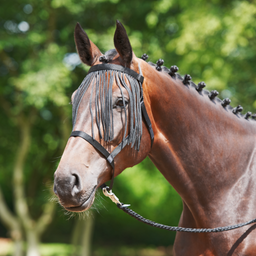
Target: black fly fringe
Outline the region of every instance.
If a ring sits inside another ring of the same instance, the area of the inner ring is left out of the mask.
[[[124,111],[124,125],[122,142],[124,141],[129,133],[128,144],[131,144],[131,148],[139,150],[142,133],[142,116],[140,103],[141,91],[141,84],[136,79],[129,75],[121,72],[107,70],[109,71],[98,71],[90,73],[85,78],[77,90],[73,104],[73,111],[72,115],[73,121],[73,126],[74,126],[76,119],[78,109],[85,92],[90,86],[90,94],[89,105],[91,117],[91,135],[95,140],[95,122],[100,138],[107,142],[114,139],[113,99],[112,98],[114,80],[119,89],[122,97],[123,105],[125,106],[124,90],[128,91],[129,99],[128,115],[125,108],[121,110]]]
[[[103,135],[102,137],[102,135],[100,127],[100,119],[99,112],[100,114],[99,107],[100,109],[99,102],[99,86],[100,82],[99,79],[96,79],[96,88],[95,103],[95,111],[96,123],[99,131],[99,135],[102,140]]]
[[[118,75],[116,72],[116,76],[115,76],[117,84],[120,90],[122,96],[123,106],[125,106],[125,101],[123,92],[121,88],[120,81],[119,77],[118,79]],[[123,135],[123,141],[125,140],[127,129],[127,115],[126,110],[124,110],[125,116],[125,129]]]
[[[109,124],[110,122],[110,137],[109,139],[110,141],[113,140],[114,136],[114,124],[113,111],[112,94],[112,88],[114,80],[114,76],[113,72],[109,72],[108,74],[110,78],[109,87],[109,103],[110,101],[109,106],[110,106],[109,108],[110,120]]]
[[[90,74],[86,76],[77,90],[76,94],[75,95],[74,99],[72,103],[72,119],[73,127],[74,127],[76,120],[77,111],[79,107],[82,97],[83,99],[84,94],[87,90],[93,79],[93,74]]]
[[[91,120],[91,130],[93,139],[95,138],[94,135],[94,127],[93,123],[94,125],[93,118],[94,120],[93,116],[92,105],[92,100],[94,85],[94,83],[92,83],[91,88],[90,103],[89,101],[90,106],[90,110],[91,118],[92,122]],[[96,77],[96,82],[97,80],[97,78],[98,74]]]

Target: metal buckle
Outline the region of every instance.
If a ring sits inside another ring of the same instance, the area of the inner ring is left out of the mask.
[[[109,190],[108,191],[109,187],[105,187],[103,188],[102,189],[102,190],[105,196],[110,198],[112,202],[116,203],[114,204],[119,204],[123,207],[127,207],[131,205],[129,204],[124,204],[120,202],[118,198],[112,191],[113,190]]]

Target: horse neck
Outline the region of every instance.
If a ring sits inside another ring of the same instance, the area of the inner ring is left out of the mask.
[[[165,73],[155,71],[153,67],[149,67],[143,76],[147,77],[145,81],[145,97],[150,105],[150,113],[155,133],[155,139],[154,144],[149,156],[156,166],[181,196],[188,206],[196,202],[205,205],[226,189],[232,188],[244,174],[251,170],[252,160],[254,155],[255,141],[255,135],[256,131],[254,121],[249,121],[235,115],[229,110],[224,109],[219,102],[210,100],[206,94],[200,94],[191,86],[186,86],[178,79],[173,79]]]

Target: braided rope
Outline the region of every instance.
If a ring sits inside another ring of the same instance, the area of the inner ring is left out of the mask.
[[[137,213],[130,209],[126,206],[121,204],[116,204],[119,209],[123,210],[123,211],[139,221],[154,227],[167,230],[173,231],[186,232],[197,233],[201,233],[220,232],[227,231],[239,228],[256,222],[256,219],[254,219],[250,221],[244,223],[233,225],[223,227],[211,228],[188,228],[172,226],[169,226],[157,223],[143,217]]]

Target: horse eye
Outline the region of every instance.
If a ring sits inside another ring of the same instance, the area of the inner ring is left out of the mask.
[[[119,107],[120,108],[124,108],[128,105],[129,101],[125,99],[124,98],[124,102],[123,99],[118,99],[115,104],[114,107],[114,108]]]

